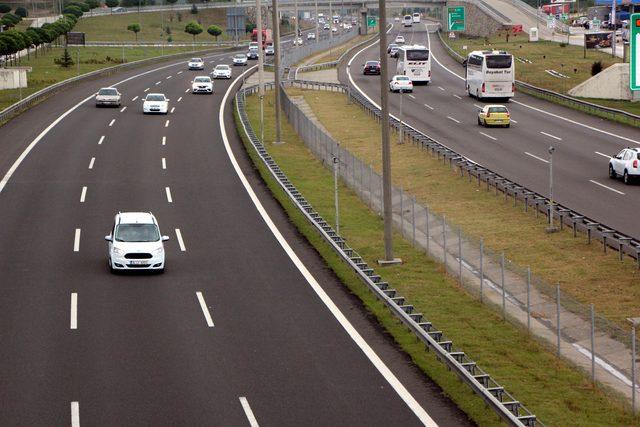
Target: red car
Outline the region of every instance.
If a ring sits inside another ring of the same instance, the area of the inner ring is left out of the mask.
[[[363,73],[365,75],[380,75],[380,61],[367,61],[364,66]]]

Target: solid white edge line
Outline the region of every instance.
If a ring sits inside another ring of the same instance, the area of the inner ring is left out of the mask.
[[[80,228],[76,228],[75,231],[74,240],[73,251],[75,252],[79,252],[80,246],[81,230]]]
[[[198,300],[204,316],[208,327],[212,328],[214,327],[214,323],[211,316],[208,308],[201,292],[199,290],[196,294]]]
[[[399,396],[422,423],[429,426],[438,426],[428,414],[362,337],[322,288],[314,277],[298,257],[274,223],[261,203],[239,165],[231,148],[227,134],[224,118],[224,113],[228,98],[233,88],[241,78],[255,67],[255,65],[238,76],[228,88],[222,100],[219,115],[219,121],[222,138],[225,149],[232,165],[255,207],[285,252],[313,290],[351,338]]]
[[[490,135],[483,132],[478,132],[482,135],[486,137],[495,141],[496,140],[498,139]]]
[[[179,246],[181,251],[186,251],[186,248],[183,239],[180,229],[176,228],[175,231]]]
[[[63,113],[51,123],[24,149],[20,155],[11,166],[0,181],[0,194],[2,192],[9,181],[18,168],[35,146],[60,122],[82,105],[89,101],[94,99],[95,94],[92,94],[87,97],[76,104]],[[181,65],[183,61],[180,61],[142,72],[124,79],[114,84],[110,85],[110,87],[115,87],[134,79],[146,75],[175,66]],[[215,58],[223,55],[214,55]],[[145,92],[149,90],[148,87]]]
[[[556,136],[545,132],[544,131],[540,131],[540,135],[541,134],[554,139],[560,141],[562,141],[562,138]]]
[[[77,329],[77,309],[78,297],[77,293],[73,292],[75,293],[71,293],[70,319],[70,329],[75,330]]]
[[[112,119],[108,126],[111,127],[112,127],[116,120],[117,119]]]
[[[84,203],[85,201],[87,191],[87,187],[85,186],[82,187],[82,188],[80,200],[81,203]]]
[[[631,388],[633,382],[626,376],[608,363],[597,356],[595,356],[595,360],[596,364],[597,364],[620,380],[626,385]],[[582,346],[576,343],[571,344],[582,354],[591,360],[592,353],[588,350]],[[640,390],[640,385],[636,385],[636,389]]]
[[[98,145],[101,145],[105,139],[105,137],[106,136],[102,135],[99,140],[98,143]]]
[[[606,189],[621,195],[625,195],[625,193],[615,189],[603,184],[598,182],[594,180],[589,180],[590,182],[599,186]]]
[[[161,162],[162,164],[162,169],[165,170],[166,170],[166,158],[163,157]]]
[[[93,169],[93,168],[95,161],[95,157],[92,157],[89,164],[88,169]]]
[[[162,139],[162,145],[166,145],[166,136],[163,136]]]
[[[549,162],[549,161],[545,159],[530,153],[525,151],[524,154],[525,154],[531,157],[548,164]]]
[[[250,406],[246,397],[239,397],[240,402],[251,427],[259,427],[259,425],[255,416]]]
[[[603,157],[605,157],[609,159],[613,158],[611,157],[613,156],[607,155],[606,154],[596,151],[595,150],[595,154],[599,155]]]
[[[71,404],[71,427],[80,427],[79,405],[79,401],[72,401]]]

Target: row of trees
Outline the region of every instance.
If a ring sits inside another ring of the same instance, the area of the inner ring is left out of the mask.
[[[195,43],[195,37],[204,31],[203,27],[199,23],[195,21],[190,21],[185,27],[185,32],[193,36]],[[216,25],[210,25],[207,29],[207,31],[210,35],[215,37],[217,42],[217,37],[222,34],[223,31],[222,28]],[[133,23],[128,25],[127,30],[134,33],[137,41],[137,35],[141,30],[141,25],[137,23]]]

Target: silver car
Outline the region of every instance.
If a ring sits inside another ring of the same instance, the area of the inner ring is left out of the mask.
[[[117,89],[112,87],[108,87],[106,88],[101,88],[96,94],[95,99],[95,103],[96,107],[107,106],[112,106],[119,107],[121,104],[121,95]]]

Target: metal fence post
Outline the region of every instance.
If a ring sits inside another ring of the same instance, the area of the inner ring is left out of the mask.
[[[400,194],[401,198],[400,203],[400,227],[401,235],[404,236],[404,221],[403,208],[404,210],[403,203],[403,189],[404,188],[400,187]]]
[[[480,301],[483,302],[483,284],[484,280],[483,265],[483,257],[484,243],[482,238],[480,241]]]
[[[636,379],[636,324],[634,323],[632,330],[632,408],[633,414],[637,414],[638,411],[636,399],[636,386],[637,388]]]
[[[561,337],[560,314],[560,286],[561,285],[557,284],[556,289],[556,308],[557,314],[556,318],[557,326],[557,356],[560,357],[561,351]]]
[[[458,236],[459,242],[458,246],[459,254],[459,266],[458,264],[459,270],[459,277],[461,285],[462,283],[462,235],[461,230],[462,229],[458,228]]]
[[[591,370],[592,380],[594,384],[596,380],[595,365],[595,314],[594,305],[590,304],[591,328],[590,334],[591,346]]]
[[[373,187],[373,171],[371,163],[369,166],[369,203],[372,209],[373,209],[373,195],[372,191]]]
[[[412,243],[415,247],[416,245],[416,229],[415,208],[416,200],[415,195],[412,199],[411,216],[412,214]]]
[[[527,297],[527,329],[530,333],[531,325],[531,305],[530,301],[531,285],[531,269],[529,265],[527,268],[527,293],[526,291]]]
[[[429,209],[428,205],[425,209],[426,215],[426,251],[427,255],[429,254],[430,250],[430,235],[429,216]]]
[[[502,298],[502,308],[503,320],[507,319],[506,318],[506,300],[505,279],[505,259],[504,250],[501,255],[501,276]]]
[[[443,236],[443,258],[444,260],[445,274],[447,270],[447,251],[446,230],[446,221],[445,216],[444,214],[442,218],[443,232],[442,230]]]

